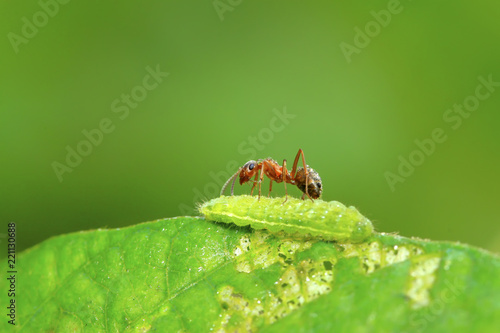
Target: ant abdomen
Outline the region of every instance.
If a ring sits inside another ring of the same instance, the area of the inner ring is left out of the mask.
[[[308,173],[307,178],[303,167],[298,169],[295,178],[295,182],[298,188],[306,195],[306,179],[308,180],[307,189],[308,193],[312,199],[316,199],[320,197],[322,192],[322,181],[318,173],[312,168],[308,167],[307,169]]]

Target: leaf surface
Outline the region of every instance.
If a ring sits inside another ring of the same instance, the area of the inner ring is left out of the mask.
[[[56,331],[114,332],[181,331],[195,332],[248,330],[308,332],[312,331],[397,332],[442,331],[468,332],[472,331],[495,332],[500,326],[500,259],[491,253],[457,243],[433,242],[378,233],[365,243],[354,244],[295,239],[285,234],[270,234],[265,231],[209,222],[197,217],[180,217],[144,223],[122,229],[89,231],[54,237],[18,255],[16,259],[16,326],[9,325],[5,314],[0,326],[0,331],[12,330],[25,332]],[[1,279],[2,304],[8,305],[9,280]],[[6,272],[7,259],[0,263]]]

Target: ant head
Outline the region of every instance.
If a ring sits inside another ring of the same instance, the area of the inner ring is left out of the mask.
[[[259,169],[258,167],[258,163],[256,161],[252,160],[250,161],[249,161],[242,167],[239,175],[240,179],[239,181],[241,185],[249,181],[251,177],[253,177]]]
[[[307,190],[311,198],[317,199],[321,196],[323,188],[322,187],[322,181],[318,173],[314,169],[307,167],[308,175],[307,180],[308,178]],[[304,168],[299,168],[297,171],[295,179],[296,179],[296,183],[299,189],[304,193],[306,193],[306,176]]]

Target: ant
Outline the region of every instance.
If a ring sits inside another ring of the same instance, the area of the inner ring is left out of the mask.
[[[286,158],[281,166],[274,160],[270,158],[256,161],[252,160],[246,163],[232,176],[228,180],[224,185],[221,191],[222,196],[228,184],[232,181],[231,192],[232,196],[234,193],[234,185],[237,177],[239,174],[239,181],[240,185],[249,182],[254,175],[253,185],[251,191],[251,195],[253,195],[253,191],[258,182],[259,186],[259,200],[261,195],[261,187],[264,175],[270,178],[269,196],[272,190],[273,181],[279,183],[283,182],[285,189],[285,203],[287,199],[286,183],[296,185],[303,193],[302,200],[307,195],[311,200],[319,198],[322,192],[322,182],[318,173],[313,169],[306,165],[303,150],[299,149],[294,161],[293,167],[290,174],[286,167]],[[297,169],[298,161],[301,155],[304,166]]]

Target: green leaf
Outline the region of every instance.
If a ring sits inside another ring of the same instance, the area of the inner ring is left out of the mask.
[[[115,332],[178,331],[198,332],[215,331],[250,331],[305,332],[309,331],[390,332],[450,331],[457,332],[494,332],[500,327],[500,258],[490,253],[458,243],[432,242],[378,233],[362,244],[343,244],[314,240],[294,239],[284,234],[273,234],[227,224],[212,223],[196,217],[181,217],[145,223],[123,229],[82,232],[52,238],[18,255],[16,259],[16,326],[8,324],[9,317],[4,315],[0,325],[0,332],[15,329],[26,332],[55,331]],[[3,278],[0,283],[4,311],[10,300],[7,294],[10,282]],[[1,267],[7,272],[7,260],[2,260]]]

